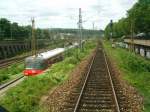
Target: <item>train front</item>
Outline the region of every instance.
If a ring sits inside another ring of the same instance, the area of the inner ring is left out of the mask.
[[[48,66],[46,60],[41,57],[29,57],[25,59],[25,66],[24,75],[27,76],[31,76],[39,74],[43,72],[47,67]]]

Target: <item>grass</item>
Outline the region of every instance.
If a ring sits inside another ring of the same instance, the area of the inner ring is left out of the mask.
[[[18,73],[21,73],[23,71],[24,67],[24,65],[19,63],[15,63],[17,64],[14,64],[6,68],[0,69],[0,84],[1,84],[7,81],[12,79],[17,76],[21,74]]]
[[[93,48],[95,48],[96,44],[96,43],[92,41],[85,43],[85,47],[84,52],[82,52],[78,51],[78,59],[77,56],[77,49],[73,49],[67,52],[66,55],[65,59],[61,62],[54,64],[51,68],[47,70],[47,72],[37,76],[33,77],[29,77],[24,80],[24,81],[14,88],[9,89],[6,94],[0,101],[0,105],[1,105],[7,109],[12,112],[38,112],[43,110],[43,108],[39,106],[40,98],[50,90],[54,87],[60,84],[65,81],[68,77],[70,73],[77,65],[80,61],[81,60],[90,53]]]
[[[145,59],[144,58],[139,56],[124,49],[118,48],[111,48],[111,44],[107,41],[105,41],[104,44],[105,49],[110,57],[115,61],[119,68],[122,72],[123,74],[123,78],[128,81],[131,85],[135,87],[144,98],[144,112],[150,112],[150,61]]]
[[[15,78],[19,76],[20,74],[24,69],[24,64],[23,63],[19,64],[21,63],[16,63],[14,64],[13,64],[10,66],[9,67],[0,69],[0,84],[4,83]],[[50,45],[45,48],[42,49],[53,49],[57,47],[62,47],[64,42],[60,41],[58,41],[54,44],[52,44]],[[24,55],[31,54],[31,51],[27,52],[24,52],[16,56],[17,57],[23,56]]]

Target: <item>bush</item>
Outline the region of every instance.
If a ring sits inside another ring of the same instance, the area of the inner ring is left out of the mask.
[[[22,64],[13,64],[13,65],[8,67],[8,68],[1,69],[0,72],[0,83],[1,83],[7,80],[8,79],[12,79],[10,78],[22,72],[24,68],[24,65]]]
[[[0,77],[0,82],[4,81],[5,80],[9,79],[9,76],[4,74],[3,73]]]
[[[129,52],[126,50],[118,48],[114,49],[112,48],[110,43],[107,41],[105,41],[104,45],[106,49],[107,52],[116,63],[116,64],[120,70],[123,74],[122,75],[124,79],[128,81],[134,88],[135,86],[140,95],[142,95],[144,98],[144,112],[149,112],[150,108],[150,91],[150,61],[145,59],[144,58],[133,53]]]
[[[130,54],[126,53],[127,54],[123,54],[121,55],[123,63],[124,63],[123,66],[125,68],[133,72],[141,72],[145,71],[146,72],[150,72],[150,63],[149,63],[143,59],[138,57],[134,54]]]

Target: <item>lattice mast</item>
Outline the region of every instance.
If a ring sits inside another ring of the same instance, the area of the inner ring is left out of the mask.
[[[80,41],[80,48],[82,49],[83,48],[82,41],[83,37],[82,32],[83,25],[82,27],[82,13],[81,15],[82,11],[81,13],[81,8],[79,8],[79,20],[78,25],[79,29]]]

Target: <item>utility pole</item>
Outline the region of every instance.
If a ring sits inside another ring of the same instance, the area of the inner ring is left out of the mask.
[[[35,55],[36,57],[36,45],[35,32],[35,22],[34,18],[31,19],[32,25],[32,38],[31,43],[32,55]]]
[[[93,31],[95,28],[95,23],[93,21],[92,26],[93,24]]]
[[[82,39],[83,38],[82,35],[82,13],[81,15],[82,11],[81,13],[81,8],[79,8],[79,20],[78,24],[80,37],[80,49],[83,50]]]
[[[130,47],[132,53],[134,50],[134,24],[132,19],[131,21],[131,27],[130,32],[131,30],[131,49]]]

